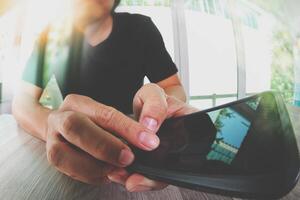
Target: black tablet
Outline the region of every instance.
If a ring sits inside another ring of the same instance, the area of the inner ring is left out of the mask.
[[[293,128],[285,105],[280,95],[273,92],[265,92],[260,94],[227,104],[206,110],[179,117],[166,119],[157,133],[160,139],[160,146],[153,151],[148,152],[132,147],[136,157],[135,161],[128,169],[132,172],[138,172],[150,178],[186,188],[236,197],[271,199],[282,197],[286,194],[296,185],[299,175],[299,154]]]

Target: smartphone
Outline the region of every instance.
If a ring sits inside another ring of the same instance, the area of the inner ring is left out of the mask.
[[[286,107],[280,94],[269,91],[213,108],[182,116],[166,119],[161,126],[157,133],[160,139],[160,144],[158,148],[152,151],[145,151],[132,147],[135,154],[135,161],[127,170],[142,174],[149,178],[175,185],[192,189],[235,197],[272,199],[281,197],[288,193],[297,183],[299,176],[299,154],[294,132]]]

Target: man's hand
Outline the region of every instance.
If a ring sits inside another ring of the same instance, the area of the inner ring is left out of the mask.
[[[138,122],[142,124],[149,129],[153,131],[153,134],[155,134],[165,119],[169,118],[188,114],[193,113],[198,111],[198,109],[194,108],[174,97],[166,95],[163,89],[155,84],[151,83],[143,86],[136,94],[134,98],[133,103],[134,114]],[[108,177],[112,181],[119,183],[124,184],[128,191],[144,191],[161,189],[167,186],[167,184],[151,180],[139,174],[129,174],[124,168],[119,168],[109,173]]]
[[[99,103],[87,97],[78,95],[68,95],[63,104],[58,111],[53,111],[48,118],[48,125],[46,145],[47,153],[47,157],[50,163],[54,165],[61,172],[83,182],[96,185],[99,185],[104,182],[109,182],[106,175],[113,170],[118,170],[131,164],[134,159],[134,155],[128,146],[117,137],[119,137],[136,146],[144,150],[152,150],[159,145],[159,138],[149,129],[113,108]]]

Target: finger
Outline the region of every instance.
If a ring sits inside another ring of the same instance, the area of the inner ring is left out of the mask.
[[[147,178],[139,174],[132,174],[127,180],[125,184],[126,189],[131,192],[138,192],[155,190],[159,190],[164,188],[167,187],[168,184],[161,182],[155,181]]]
[[[127,180],[130,175],[124,168],[118,168],[114,170],[109,173],[108,172],[107,178],[108,176],[109,180],[120,184],[125,185],[126,180]]]
[[[109,182],[106,175],[115,168],[98,160],[97,160],[88,154],[84,152],[77,148],[73,148],[66,142],[64,140],[58,133],[49,134],[46,146],[47,150],[47,157],[49,162],[53,165],[61,172],[75,179],[89,184],[98,185]]]
[[[123,167],[131,164],[134,159],[134,156],[129,147],[120,140],[100,127],[95,124],[87,117],[81,114],[70,111],[64,112],[54,112],[50,114],[48,125],[53,128],[55,132],[59,132],[67,141],[83,150],[91,155],[97,159],[107,162],[113,165]]]
[[[186,115],[197,112],[200,110],[196,108],[191,106],[192,105],[187,104],[184,102],[180,100],[173,96],[170,96],[166,95],[166,98],[168,106],[167,114],[167,118],[174,117],[183,116],[181,115]]]
[[[163,121],[166,119],[167,115],[168,105],[166,99],[165,91],[156,84],[150,84],[152,83],[145,85],[139,90],[135,96],[133,101],[135,114],[138,116],[139,120],[140,124],[141,123],[146,127],[154,132],[156,132],[159,128]]]
[[[119,111],[112,107],[104,105],[95,101],[90,98],[84,96],[76,95],[69,95],[65,100],[63,106],[60,108],[63,110],[71,110],[76,111],[82,113],[86,115],[91,119],[98,125],[110,132],[116,133],[130,143],[144,150],[152,150],[156,148],[159,144],[159,138],[155,135],[148,129],[136,121],[125,115]]]

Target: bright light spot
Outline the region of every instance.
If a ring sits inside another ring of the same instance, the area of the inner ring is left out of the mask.
[[[70,7],[68,6],[70,1],[68,0],[28,0],[27,13],[27,22],[28,22],[27,26],[31,28],[32,31],[37,32],[41,32],[49,23],[59,19],[63,17],[64,15],[68,14],[69,10]]]
[[[16,89],[16,83],[20,78],[24,66],[33,48],[34,42],[42,31],[51,23],[51,24],[63,19],[71,14],[71,0],[21,0],[9,11],[2,16],[0,16],[0,82],[3,82],[6,86],[4,93],[10,93]]]

